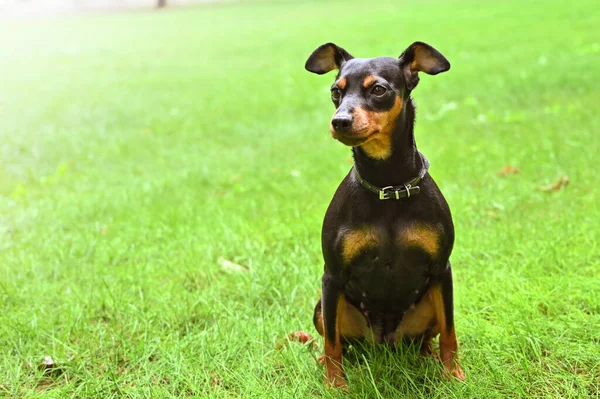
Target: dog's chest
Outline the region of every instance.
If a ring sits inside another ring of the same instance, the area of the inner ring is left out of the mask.
[[[431,267],[439,253],[441,236],[439,226],[415,222],[388,226],[366,225],[344,230],[340,233],[341,239],[340,254],[342,259],[344,280],[345,282],[344,293],[349,300],[364,311],[374,313],[402,313],[418,300],[429,285]]]

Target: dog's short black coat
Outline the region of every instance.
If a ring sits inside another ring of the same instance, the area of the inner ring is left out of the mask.
[[[420,193],[407,198],[382,200],[374,193],[363,187],[352,169],[339,186],[327,211],[322,228],[322,248],[325,264],[322,282],[322,296],[315,309],[314,322],[319,333],[325,337],[325,353],[326,383],[337,386],[346,385],[341,365],[342,345],[348,340],[368,338],[393,345],[400,339],[420,339],[423,343],[423,352],[428,352],[430,339],[440,333],[440,355],[446,371],[460,379],[465,378],[456,358],[457,343],[454,330],[452,273],[449,258],[454,244],[454,228],[449,207],[436,184],[427,172],[419,183]],[[419,80],[419,71],[434,75],[448,70],[451,66],[444,56],[431,46],[416,41],[397,58],[387,57],[356,59],[345,50],[331,43],[324,44],[315,50],[306,62],[306,70],[319,74],[339,69],[331,91],[336,110],[330,125],[332,136],[341,142],[352,147],[356,172],[371,184],[381,187],[403,185],[415,178],[425,166],[425,160],[417,150],[413,133],[415,110],[410,95]]]

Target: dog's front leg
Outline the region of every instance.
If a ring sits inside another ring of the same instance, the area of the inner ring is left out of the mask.
[[[443,364],[445,372],[460,380],[465,380],[465,375],[458,361],[457,350],[458,347],[454,325],[453,310],[453,289],[452,274],[450,262],[448,262],[446,270],[442,276],[439,285],[433,287],[430,291],[431,299],[435,309],[436,318],[440,329],[440,337],[439,341],[440,351],[440,357]]]
[[[345,301],[339,277],[325,271],[322,281],[322,302],[323,320],[325,344],[325,368],[326,378],[325,385],[328,387],[347,387],[342,367],[342,345],[340,333],[342,319]]]

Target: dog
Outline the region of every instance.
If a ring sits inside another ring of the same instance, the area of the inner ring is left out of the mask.
[[[402,340],[421,342],[421,353],[431,353],[430,341],[439,334],[439,355],[446,375],[462,380],[465,376],[458,362],[453,310],[453,286],[451,265],[449,261],[454,242],[454,228],[449,206],[428,171],[429,162],[416,148],[414,137],[415,108],[410,95],[418,84],[420,72],[435,75],[450,70],[450,62],[437,50],[424,42],[414,42],[399,57],[355,58],[344,49],[332,43],[321,44],[307,59],[305,67],[310,72],[324,74],[334,70],[338,72],[331,90],[331,98],[336,109],[329,126],[333,138],[352,148],[354,165],[339,186],[326,212],[322,229],[322,250],[325,264],[322,280],[322,295],[314,310],[314,325],[324,341],[325,386],[347,387],[342,365],[342,351],[344,343],[366,339],[392,346]]]

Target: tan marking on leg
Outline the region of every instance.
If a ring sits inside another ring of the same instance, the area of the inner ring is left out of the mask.
[[[345,234],[342,241],[342,259],[344,264],[348,264],[366,249],[376,246],[378,241],[376,232],[371,227],[366,227],[351,231]]]
[[[336,83],[338,87],[342,90],[344,90],[347,84],[347,82],[346,78],[340,78]]]
[[[440,337],[439,341],[440,351],[440,358],[447,373],[460,380],[464,380],[465,376],[458,362],[457,349],[458,344],[457,343],[454,325],[449,331],[447,327],[442,293],[440,286],[434,286],[429,292],[429,296],[435,310],[436,319],[440,329]]]
[[[342,345],[340,332],[344,315],[345,303],[344,295],[340,293],[337,303],[335,330],[335,338],[334,342],[331,342],[328,337],[329,334],[324,334],[325,338],[325,356],[326,386],[341,387],[347,386],[342,367]]]
[[[370,331],[366,320],[363,314],[354,306],[347,302],[346,301],[344,311],[344,316],[342,320],[340,335],[345,339],[359,339],[367,337]]]
[[[435,328],[437,323],[435,309],[428,293],[423,296],[423,297],[414,307],[406,312],[394,334],[394,341],[398,342],[405,337],[417,337],[422,335]]]
[[[345,304],[341,324],[340,336],[344,339],[358,339],[365,338],[371,335],[371,331],[363,314],[353,305],[345,301]],[[324,328],[323,323],[322,308],[320,307],[315,310],[315,326],[318,332],[322,336],[324,336]]]
[[[362,130],[366,131],[365,137],[368,138],[360,146],[370,158],[383,160],[389,158],[392,152],[392,133],[403,107],[403,102],[401,96],[396,96],[394,104],[390,110],[383,112],[368,111],[362,108],[356,108],[353,115],[355,120],[355,129],[359,131]]]
[[[376,82],[376,77],[372,75],[367,75],[369,76],[366,76],[363,82],[363,87],[366,88],[370,86],[374,83]]]
[[[324,337],[323,313],[322,315],[322,305],[315,309],[315,327],[320,335]]]
[[[440,247],[440,232],[439,227],[434,225],[416,222],[411,224],[399,234],[398,238],[399,242],[408,247],[416,248],[420,248],[434,258],[437,258]]]

